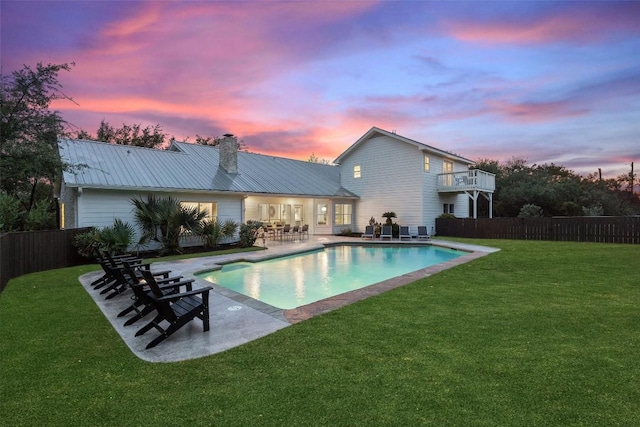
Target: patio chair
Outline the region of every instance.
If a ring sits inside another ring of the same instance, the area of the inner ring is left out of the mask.
[[[292,233],[291,232],[291,228],[290,224],[286,224],[282,230],[282,234],[283,238],[287,238],[291,237]]]
[[[143,318],[155,310],[151,300],[151,291],[146,282],[139,277],[131,267],[127,265],[123,270],[118,270],[121,279],[129,285],[134,294],[134,302],[128,307],[120,312],[116,317],[121,317],[127,315],[134,310],[136,314],[125,322],[124,326],[130,325]],[[160,279],[156,277],[156,282],[164,295],[175,294],[180,292],[180,288],[184,286],[186,291],[191,291],[192,287],[193,279],[185,279],[181,276],[176,276]]]
[[[427,231],[427,227],[425,226],[418,226],[418,232],[417,239],[424,239],[429,240],[430,238],[430,236]]]
[[[157,310],[157,315],[153,320],[136,332],[136,336],[142,335],[154,328],[160,332],[160,335],[147,344],[146,349],[150,349],[166,339],[186,324],[197,317],[201,319],[203,323],[203,329],[205,332],[209,330],[209,292],[212,288],[209,286],[202,288],[180,293],[165,295],[160,288],[152,274],[146,270],[141,272],[147,284],[151,290],[149,294],[151,304]],[[169,324],[165,329],[161,324],[166,321]]]
[[[309,227],[308,224],[305,224],[301,227],[300,232],[300,239],[301,237],[301,240],[306,233],[307,237],[309,236],[308,229],[309,231]]]
[[[291,231],[291,236],[295,238],[300,236],[300,226],[296,225],[295,227],[294,225]]]
[[[364,239],[366,238],[373,239],[374,235],[374,227],[370,225],[369,226],[365,226],[365,231],[362,235],[361,238]]]
[[[409,227],[407,226],[400,226],[399,229],[399,239],[401,240],[404,238],[408,238],[410,241],[412,237],[409,231]]]
[[[380,238],[381,241],[383,238],[387,238],[392,239],[392,226],[388,225],[383,225],[381,229]]]

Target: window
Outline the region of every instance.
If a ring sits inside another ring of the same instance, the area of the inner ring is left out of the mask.
[[[424,157],[424,171],[427,172],[430,170],[430,158],[429,156],[425,154]]]
[[[354,169],[354,178],[360,178],[361,176],[361,166],[359,165],[355,165],[353,171]]]
[[[328,209],[327,204],[321,203],[317,204],[316,220],[316,224],[319,225],[326,225],[327,223],[327,219]]]
[[[217,219],[217,203],[213,202],[206,203],[198,202],[181,202],[182,206],[187,208],[196,209],[200,212],[205,212],[205,219]]]
[[[348,225],[352,224],[352,204],[335,204],[335,225]]]
[[[443,204],[443,213],[448,214],[454,214],[454,207],[455,205],[451,203],[447,203]]]

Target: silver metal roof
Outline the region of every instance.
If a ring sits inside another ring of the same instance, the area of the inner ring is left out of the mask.
[[[170,150],[161,150],[119,145],[93,141],[61,139],[58,144],[62,161],[77,166],[74,171],[65,171],[63,175],[66,186],[76,187],[166,191],[206,191],[251,194],[282,195],[321,197],[348,197],[358,197],[340,186],[340,167],[245,152],[238,152],[238,174],[229,174],[219,166],[219,149],[215,147],[185,143],[173,142]]]

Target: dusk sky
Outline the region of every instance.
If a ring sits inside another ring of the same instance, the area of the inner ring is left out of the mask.
[[[333,160],[374,125],[474,160],[485,158],[505,161],[513,157],[525,158],[530,164],[557,163],[583,175],[601,169],[608,178],[629,172],[632,161],[640,171],[640,2],[590,1],[540,2],[376,1],[182,1],[1,1],[1,73],[7,74],[27,64],[76,62],[72,71],[59,74],[65,92],[78,103],[58,102],[53,105],[68,122],[94,135],[102,119],[117,127],[125,124],[161,125],[164,132],[179,139],[235,133],[252,151],[306,160],[313,153],[319,158]]]

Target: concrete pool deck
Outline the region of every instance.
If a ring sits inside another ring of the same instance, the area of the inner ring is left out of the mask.
[[[266,240],[267,250],[153,263],[153,271],[171,270],[172,274],[195,280],[194,287],[213,286],[209,298],[210,330],[203,333],[201,320],[195,319],[154,348],[146,350],[145,346],[159,333],[154,329],[139,337],[134,334],[151,319],[150,315],[129,326],[123,326],[128,316],[117,318],[117,314],[131,304],[132,292],[128,291],[109,300],[91,287],[90,283],[103,274],[99,271],[85,274],[79,278],[82,285],[133,353],[143,360],[151,362],[172,362],[196,358],[218,353],[254,340],[296,323],[383,292],[390,290],[494,252],[499,249],[435,239],[427,242],[393,240],[392,244],[431,244],[470,252],[453,260],[409,273],[363,288],[290,310],[282,310],[195,277],[195,273],[214,269],[224,264],[241,260],[258,261],[275,257],[323,248],[327,244],[346,243],[389,244],[388,239],[383,242],[336,236],[311,236],[307,239],[285,242]]]

